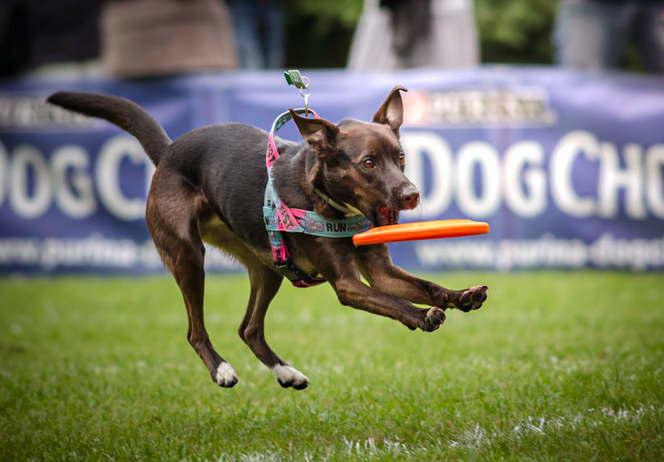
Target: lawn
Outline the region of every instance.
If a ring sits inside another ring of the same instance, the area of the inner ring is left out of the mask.
[[[509,274],[460,273],[430,277],[453,289],[482,283],[490,286],[489,299],[481,310],[467,314],[448,311],[448,321],[435,333],[412,332],[395,322],[339,305],[329,286],[298,290],[284,285],[267,316],[267,333],[270,344],[282,357],[310,378],[308,390],[282,389],[236,335],[248,293],[248,283],[242,275],[207,278],[206,309],[208,330],[218,351],[234,366],[240,380],[234,389],[217,388],[186,340],[186,320],[179,292],[171,278],[124,278],[0,279],[0,459],[9,461],[40,460],[218,460],[223,461],[344,460],[664,460],[664,276],[658,274],[540,272]]]

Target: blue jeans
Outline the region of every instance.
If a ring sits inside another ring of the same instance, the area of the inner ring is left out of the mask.
[[[284,30],[282,13],[278,0],[226,0],[232,16],[239,68],[254,70],[279,68],[283,66],[284,44]]]
[[[568,67],[599,70],[616,68],[618,64],[626,43],[631,40],[641,56],[646,71],[664,74],[664,6],[655,2],[641,1],[559,0],[553,40],[556,51],[557,64]]]

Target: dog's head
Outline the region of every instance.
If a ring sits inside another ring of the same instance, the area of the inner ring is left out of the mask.
[[[315,154],[315,165],[309,168],[309,179],[315,187],[321,190],[335,201],[357,209],[377,226],[397,224],[399,211],[415,208],[419,202],[419,191],[404,175],[406,158],[399,141],[399,129],[403,121],[403,104],[400,91],[408,91],[402,87],[395,87],[378,109],[370,123],[347,119],[335,125],[323,119],[305,118],[290,110],[294,120],[302,136]]]

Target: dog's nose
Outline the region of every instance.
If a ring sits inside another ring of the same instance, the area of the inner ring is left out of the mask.
[[[414,209],[419,204],[420,196],[419,191],[413,185],[409,185],[403,189],[399,200],[400,210],[407,210]]]

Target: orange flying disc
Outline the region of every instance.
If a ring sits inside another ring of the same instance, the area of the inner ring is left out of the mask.
[[[458,237],[485,234],[489,232],[489,225],[484,222],[477,222],[465,219],[458,219],[454,220],[445,220],[400,224],[377,227],[353,236],[353,242],[355,246],[368,245],[393,242]]]

